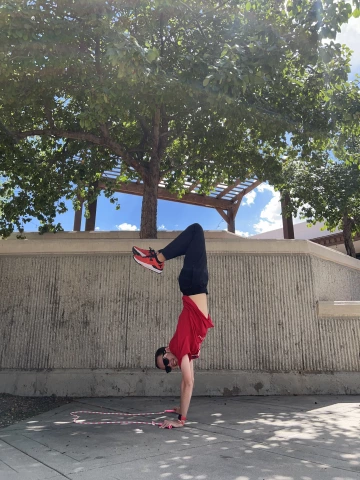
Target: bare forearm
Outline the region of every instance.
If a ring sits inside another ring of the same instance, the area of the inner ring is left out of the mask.
[[[182,382],[181,385],[181,395],[180,408],[180,412],[182,416],[187,417],[187,414],[189,407],[192,395],[193,389],[193,383],[186,383]]]

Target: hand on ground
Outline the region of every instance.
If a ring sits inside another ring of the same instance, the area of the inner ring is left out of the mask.
[[[167,428],[171,429],[172,428],[176,428],[183,427],[183,423],[178,420],[165,420],[159,428],[163,428],[163,429]]]

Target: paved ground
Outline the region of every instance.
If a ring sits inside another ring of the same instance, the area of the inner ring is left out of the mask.
[[[189,414],[190,420],[183,429],[163,430],[150,425],[80,425],[71,423],[69,412],[76,410],[88,410],[110,412],[156,412],[175,406],[175,398],[88,398],[66,405],[0,430],[0,480],[43,480],[54,479],[91,480],[263,480],[345,480],[360,479],[360,396],[299,396],[288,397],[193,398]],[[100,420],[95,415],[86,419]]]

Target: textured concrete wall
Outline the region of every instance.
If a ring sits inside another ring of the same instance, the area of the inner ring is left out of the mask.
[[[325,371],[337,371],[360,372],[360,317],[319,318],[316,323],[318,323],[322,370]],[[360,284],[358,270],[313,256],[312,257],[312,267],[314,279],[314,293],[316,301],[334,301],[332,300],[352,301],[360,299]]]
[[[39,389],[34,382],[19,390],[25,372],[40,370],[92,372],[94,379],[93,391],[122,394],[151,393],[142,386],[114,391],[113,383],[100,387],[95,371],[140,372],[144,370],[154,375],[163,374],[154,370],[154,352],[158,346],[166,345],[174,332],[181,307],[181,295],[176,284],[182,261],[178,259],[168,262],[163,275],[156,275],[139,267],[128,253],[132,239],[123,240],[110,238],[86,237],[80,242],[81,237],[34,240],[23,243],[14,240],[0,244],[0,267],[2,280],[0,286],[0,371],[6,391],[37,394],[49,389]],[[284,391],[272,383],[272,389],[263,390],[268,381],[252,382],[250,389],[233,384],[235,377],[225,372],[246,372],[244,379],[251,375],[298,374],[310,373],[359,372],[360,318],[317,318],[317,300],[360,300],[360,268],[357,261],[332,251],[330,256],[325,248],[305,242],[257,241],[247,242],[230,235],[221,239],[207,235],[210,278],[209,291],[209,305],[215,328],[210,331],[203,345],[201,357],[196,363],[196,370],[226,378],[230,383],[223,389],[233,392],[278,393]],[[203,380],[198,394],[211,394],[214,390],[214,381]],[[87,394],[88,384],[82,391],[80,381],[78,394]],[[11,372],[16,374],[11,388]],[[60,383],[56,393],[64,392]],[[155,248],[165,241],[156,240]],[[356,386],[349,389],[355,394]],[[159,384],[158,394],[163,394]]]
[[[360,300],[360,286],[358,270],[344,266],[335,262],[312,256],[312,269],[314,273],[314,292],[317,300],[329,301],[334,300],[341,300],[345,301]]]
[[[178,371],[168,375],[158,370],[144,370],[134,369],[128,370],[82,369],[35,370],[0,370],[0,383],[2,392],[20,395],[42,396],[55,394],[60,396],[81,397],[122,396],[179,396],[179,387],[181,379],[181,375]],[[195,368],[195,379],[194,396],[221,396],[228,397],[242,395],[272,395],[331,394],[335,395],[344,394],[360,394],[360,377],[358,373],[350,372],[325,373],[269,372],[231,370],[211,371],[199,370]]]

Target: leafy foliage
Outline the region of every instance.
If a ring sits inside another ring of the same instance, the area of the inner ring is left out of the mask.
[[[360,77],[357,77],[355,81],[338,89],[334,110],[341,108],[345,113],[338,132],[334,137],[332,143],[333,149],[337,157],[342,159],[348,164],[355,163],[360,165]]]
[[[49,229],[57,213],[65,210],[63,198],[72,199],[78,209],[81,200],[94,201],[100,189],[90,189],[105,171],[120,167],[119,182],[138,178],[145,183],[141,232],[143,237],[156,235],[156,191],[159,180],[163,179],[170,189],[182,196],[184,179],[201,182],[201,192],[207,193],[219,179],[226,182],[252,175],[275,181],[281,171],[281,157],[290,147],[305,157],[309,152],[323,150],[342,124],[344,113],[341,104],[333,105],[339,86],[345,96],[350,87],[346,86],[350,55],[348,50],[334,41],[342,23],[346,22],[352,13],[352,6],[343,0],[289,0],[285,5],[277,0],[255,0],[250,2],[203,0],[108,0],[97,2],[81,0],[31,0],[3,0],[0,10],[0,169],[6,179],[0,190],[2,216],[0,231],[6,237],[15,225],[20,228],[33,214]],[[117,185],[108,181],[105,192],[111,199]]]
[[[352,256],[356,256],[352,238],[356,233],[360,233],[360,170],[358,165],[330,160],[325,152],[323,155],[308,162],[301,162],[297,159],[284,164],[284,175],[287,181],[281,186],[284,190],[288,191],[292,200],[292,213],[298,212],[311,223],[324,222],[327,229],[331,231],[338,229],[344,232],[344,239],[347,253]]]

